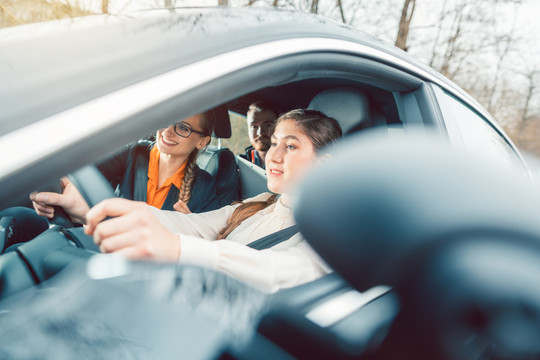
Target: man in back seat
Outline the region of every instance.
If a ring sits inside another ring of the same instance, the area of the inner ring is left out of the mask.
[[[270,147],[270,139],[278,113],[275,106],[271,103],[266,101],[259,101],[251,104],[249,107],[247,114],[247,118],[248,132],[251,145],[245,149],[245,154],[241,154],[240,156],[257,165],[265,169],[265,157],[267,152]]]

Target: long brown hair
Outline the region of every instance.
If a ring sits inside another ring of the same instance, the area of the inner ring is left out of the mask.
[[[194,182],[196,178],[197,170],[197,165],[196,160],[199,153],[199,149],[195,148],[188,157],[186,167],[186,171],[181,186],[179,190],[179,200],[183,201],[187,205],[191,197],[192,190]],[[214,113],[210,111],[201,114],[199,118],[199,125],[201,128],[201,132],[207,136],[211,136],[214,129],[215,119]],[[210,142],[210,138],[207,144]]]
[[[275,128],[283,121],[288,120],[294,120],[297,126],[302,133],[309,137],[316,151],[319,152],[327,146],[336,142],[342,135],[342,131],[340,126],[336,120],[323,114],[322,112],[312,110],[296,109],[283,114],[276,120]],[[242,222],[256,213],[275,203],[278,195],[274,194],[265,201],[259,201],[243,203],[237,207],[227,222],[227,225],[218,233],[218,239],[224,239]]]

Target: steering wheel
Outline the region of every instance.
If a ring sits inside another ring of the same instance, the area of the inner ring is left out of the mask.
[[[90,208],[91,208],[104,199],[116,197],[114,192],[108,181],[94,165],[88,165],[68,175],[67,177],[80,193]],[[74,225],[69,216],[63,208],[59,206],[54,206],[55,210],[53,218],[49,220],[49,222],[67,228],[72,228]],[[62,189],[57,189],[61,193]]]
[[[0,255],[0,299],[44,281],[54,275],[75,260],[89,258],[99,251],[92,238],[84,233],[82,228],[72,228],[69,216],[63,211],[55,211],[56,219],[64,224],[64,226],[55,226],[45,231],[35,238],[19,246],[16,250]],[[104,199],[115,197],[115,193],[107,180],[94,165],[88,165],[68,175],[69,179],[78,190],[88,205],[92,207]]]
[[[103,200],[110,198],[116,197],[116,196],[110,184],[100,171],[93,165],[88,165],[67,176],[73,184],[79,191],[90,207],[92,207]]]

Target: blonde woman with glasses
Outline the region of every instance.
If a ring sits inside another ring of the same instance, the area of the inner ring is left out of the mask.
[[[132,200],[142,201],[158,209],[174,211],[185,213],[215,210],[219,205],[215,190],[215,180],[211,175],[197,166],[196,159],[199,151],[209,144],[214,125],[213,114],[209,112],[195,115],[157,131],[155,141],[144,140],[127,146],[121,153],[98,165],[99,169],[109,181],[119,197]],[[54,206],[61,206],[68,214],[74,222],[83,223],[89,207],[74,186],[66,179],[62,179],[63,194],[49,192],[33,193],[29,195],[37,214],[51,219],[54,215]]]

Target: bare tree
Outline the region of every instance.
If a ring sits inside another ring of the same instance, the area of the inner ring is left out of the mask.
[[[488,98],[487,103],[488,103],[487,107],[489,112],[492,112],[494,108],[495,95],[498,88],[500,78],[502,74],[503,66],[505,60],[507,56],[513,47],[516,40],[514,35],[516,22],[516,13],[517,15],[516,7],[517,3],[514,3],[514,12],[511,26],[510,31],[502,35],[494,37],[495,43],[494,45],[497,56],[497,63],[494,77],[491,89]]]
[[[101,5],[101,9],[103,14],[108,14],[109,12],[109,0],[102,0]]]
[[[318,13],[319,1],[320,0],[312,0],[311,4],[311,8],[310,9],[311,13],[317,14]]]
[[[227,0],[218,0],[218,6],[227,6],[229,5],[229,1]]]
[[[448,76],[449,74],[449,68],[452,61],[458,51],[459,45],[459,40],[461,36],[465,20],[465,11],[466,3],[467,2],[463,1],[455,8],[454,12],[454,16],[452,20],[451,33],[446,42],[446,49],[443,56],[443,61],[441,66],[439,70],[443,75]]]
[[[341,19],[343,23],[347,23],[344,13],[343,4],[342,5],[342,0],[337,0],[337,2],[336,4],[339,10],[341,17]]]
[[[0,3],[0,27],[4,27],[16,25],[21,24],[22,22],[17,16],[11,8],[14,4],[11,3],[11,1],[6,1],[8,2]]]
[[[410,25],[414,12],[416,4],[416,0],[405,0],[403,5],[402,10],[401,16],[398,29],[398,33],[396,38],[395,45],[403,50],[407,51],[407,40],[409,32]]]
[[[45,21],[57,19],[90,15],[95,13],[83,9],[76,3],[67,1],[53,0],[46,1],[40,0],[0,0],[0,27],[12,26],[17,25]]]
[[[431,58],[428,64],[432,67],[434,66],[434,62],[436,58],[437,54],[436,50],[439,44],[440,39],[443,28],[444,20],[447,15],[446,8],[447,4],[447,0],[443,0],[442,3],[442,7],[438,20],[437,25],[437,29],[435,38],[433,42],[433,45],[431,53]]]
[[[517,73],[520,75],[524,76],[527,81],[527,88],[520,98],[524,98],[524,102],[520,112],[522,112],[514,125],[515,131],[513,132],[514,138],[518,146],[524,150],[535,153],[538,156],[540,156],[540,120],[540,114],[535,114],[531,106],[538,89],[537,84],[538,78],[540,75],[540,69],[536,68],[533,68],[525,72]]]
[[[531,68],[533,69],[521,74],[526,77],[527,81],[527,86],[525,99],[522,112],[522,124],[526,123],[532,116],[531,101],[535,95],[537,91],[538,77],[540,77],[540,69],[536,68]]]
[[[502,74],[502,68],[504,61],[510,50],[512,45],[512,35],[511,34],[503,36],[501,40],[496,42],[495,46],[497,55],[497,63],[495,72],[492,84],[488,94],[487,103],[487,108],[489,112],[493,112],[494,108],[495,97],[498,86],[499,80]]]

